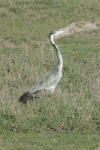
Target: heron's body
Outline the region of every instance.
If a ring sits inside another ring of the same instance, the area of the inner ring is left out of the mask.
[[[42,76],[42,78],[33,86],[29,89],[30,93],[32,94],[36,92],[44,89],[47,90],[51,90],[53,92],[58,82],[59,82],[62,75],[62,70],[59,70],[58,66],[55,66],[53,69],[46,74]]]
[[[55,31],[51,31],[50,36],[50,40],[52,44],[56,50],[57,55],[58,59],[58,64],[51,70],[44,75],[42,77],[38,82],[29,89],[30,94],[32,94],[44,89],[45,90],[49,90],[51,91],[51,95],[52,95],[58,82],[59,82],[62,75],[63,60],[59,49],[58,48],[55,44],[53,40],[53,36],[58,34],[63,32],[61,31],[57,32]]]

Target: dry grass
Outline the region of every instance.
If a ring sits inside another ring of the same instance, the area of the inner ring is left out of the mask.
[[[47,43],[47,39],[48,35],[51,30],[58,29],[66,26],[71,22],[80,20],[94,20],[100,16],[99,13],[100,1],[81,1],[77,0],[77,3],[72,1],[67,0],[59,1],[55,0],[49,1],[37,1],[28,0],[30,1],[23,0],[25,1],[16,0],[12,1],[11,0],[6,2],[1,0],[1,7],[0,11],[1,21],[1,27],[0,54],[1,64],[0,85],[1,83],[0,91],[0,95],[1,99],[0,104],[0,121],[1,133],[3,136],[3,133],[7,134],[7,138],[9,133],[18,135],[19,131],[23,139],[23,133],[39,133],[47,131],[53,131],[57,133],[64,131],[71,133],[77,131],[82,131],[87,132],[87,130],[92,131],[100,131],[100,92],[98,83],[100,74],[99,67],[100,69],[100,35],[100,30],[88,31],[80,33],[67,37],[65,37],[55,41],[61,51],[62,56],[64,61],[63,74],[61,80],[57,86],[51,101],[49,101],[49,93],[41,92],[37,94],[33,105],[33,101],[29,101],[25,104],[19,102],[19,97],[25,92],[34,84],[36,83],[41,76],[51,69],[57,64],[57,60],[55,52],[50,43]],[[92,148],[98,148],[100,147],[94,144],[93,143]],[[99,143],[96,137],[92,139],[97,143]],[[27,140],[33,139],[33,135],[30,136],[32,137]],[[82,137],[80,141],[84,141]],[[31,140],[31,145],[34,144]],[[18,140],[16,145],[19,143]],[[70,147],[73,143],[68,146]],[[89,139],[85,142],[89,141]]]

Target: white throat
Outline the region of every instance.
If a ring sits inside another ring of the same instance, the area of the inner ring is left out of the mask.
[[[54,45],[55,44],[53,40],[53,37],[59,34],[63,33],[63,31],[57,31],[55,34],[51,35],[51,41]]]
[[[51,35],[51,41],[54,45],[55,44],[53,38],[54,35]]]

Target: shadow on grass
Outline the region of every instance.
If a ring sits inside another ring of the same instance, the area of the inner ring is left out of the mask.
[[[25,104],[27,103],[27,100],[32,100],[33,102],[33,96],[28,92],[23,93],[19,98],[19,101]]]

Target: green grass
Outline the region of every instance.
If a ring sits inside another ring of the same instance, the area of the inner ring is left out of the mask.
[[[81,132],[77,133],[59,133],[47,132],[46,133],[42,133],[34,134],[36,133],[31,133],[23,134],[25,133],[18,134],[14,133],[10,133],[9,136],[5,134],[6,135],[2,135],[2,141],[0,138],[0,148],[2,149],[9,150],[18,150],[16,149],[23,150],[37,150],[41,149],[46,150],[48,149],[53,150],[57,149],[58,150],[62,149],[64,150],[68,149],[69,150],[73,150],[71,149],[77,150],[86,149],[84,150],[90,149],[94,149],[98,150],[100,149],[100,145],[97,144],[100,144],[100,138],[99,133],[88,132],[84,133]],[[1,139],[1,135],[0,137]]]
[[[74,21],[76,22],[85,20],[86,21],[90,20],[93,22],[100,17],[100,2],[95,0],[87,1],[80,1],[64,0],[60,1],[56,0],[33,0],[23,0],[5,1],[1,0],[0,3],[0,55],[1,64],[0,83],[1,84],[0,91],[0,95],[1,99],[0,104],[0,149],[34,149],[57,149],[87,149],[91,149],[100,150],[100,138],[99,134],[100,128],[100,90],[97,83],[100,79],[100,30],[87,31],[64,37],[54,41],[61,51],[64,62],[62,79],[57,86],[51,101],[49,101],[48,92],[43,91],[38,93],[34,102],[34,106],[32,101],[27,101],[27,104],[23,104],[18,101],[19,97],[31,87],[41,76],[54,67],[57,63],[57,59],[55,51],[47,39],[51,30],[57,30],[66,26],[70,23]]]

